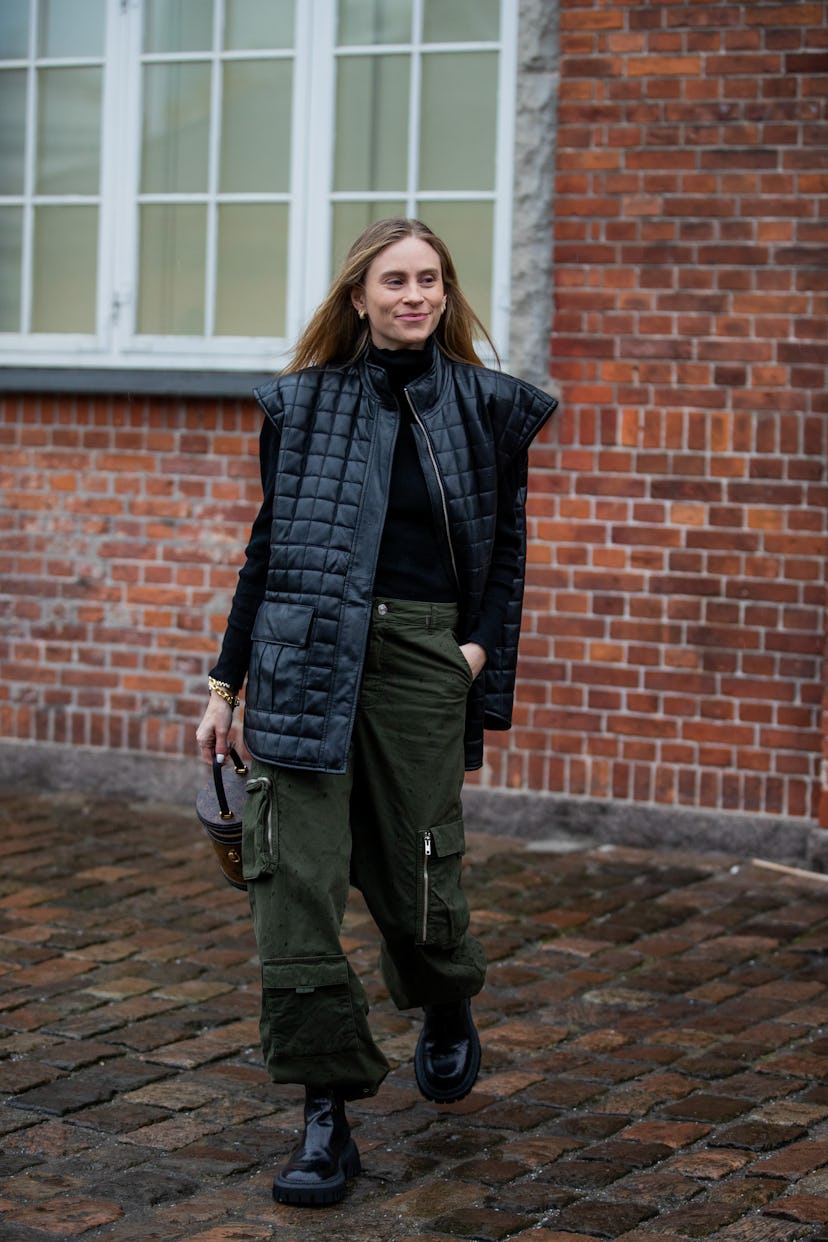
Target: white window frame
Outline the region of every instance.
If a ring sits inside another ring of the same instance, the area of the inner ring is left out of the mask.
[[[38,359],[63,355],[76,361],[90,351],[98,351],[104,335],[105,311],[101,296],[102,280],[101,261],[105,172],[104,162],[113,142],[109,136],[111,120],[107,106],[107,79],[111,77],[106,43],[101,56],[41,57],[37,55],[37,23],[30,20],[27,61],[9,60],[1,64],[26,70],[26,131],[24,147],[24,187],[21,195],[0,196],[0,205],[20,206],[22,210],[22,246],[24,258],[21,274],[21,318],[25,326],[31,322],[33,295],[33,277],[34,211],[38,205],[97,205],[99,215],[96,311],[96,330],[94,334],[32,333],[0,333],[0,362],[5,361],[7,340],[9,349],[24,356],[36,351]],[[61,194],[36,194],[34,189],[35,149],[38,117],[37,112],[36,74],[39,68],[74,68],[100,65],[102,70],[100,177],[98,192],[93,195]]]
[[[394,44],[336,49],[336,0],[297,0],[295,29],[290,191],[284,195],[230,195],[230,201],[289,201],[286,337],[282,338],[239,336],[152,336],[135,334],[139,202],[153,196],[139,196],[138,177],[141,140],[142,0],[106,0],[106,28],[103,68],[96,329],[92,334],[0,333],[0,369],[28,367],[110,371],[253,372],[278,370],[290,354],[292,344],[331,282],[331,210],[333,201],[387,199],[397,194],[337,194],[332,191],[336,62],[341,55],[402,51],[412,55],[411,158],[404,198],[408,215],[426,201],[492,200],[494,204],[492,305],[477,308],[505,361],[508,355],[518,0],[501,0],[501,26],[498,43],[427,44],[428,52],[498,49],[500,72],[498,96],[494,192],[485,194],[417,192],[415,159],[419,71],[422,45]],[[36,125],[35,106],[35,21],[31,21],[24,218],[24,251],[28,254],[22,294],[30,308],[33,198],[31,191]],[[423,0],[413,0],[415,31],[421,30]],[[211,162],[215,169],[216,127],[211,132]],[[212,53],[213,74],[220,76],[221,57]],[[207,220],[216,218],[214,196]],[[206,295],[209,304],[211,293],[208,265]],[[220,4],[215,3],[215,22],[220,21]],[[0,197],[0,205],[21,200]]]

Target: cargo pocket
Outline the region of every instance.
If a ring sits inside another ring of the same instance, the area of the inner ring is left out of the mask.
[[[301,711],[307,668],[308,641],[314,610],[312,606],[266,599],[258,610],[251,635],[252,641],[248,680],[247,705],[252,709],[287,715],[298,715]]]
[[[462,818],[429,828],[420,834],[417,876],[417,944],[447,948],[456,944],[466,931],[469,921],[468,905],[461,888],[462,855],[465,849],[464,831]]]
[[[358,1037],[353,1008],[347,961],[344,955],[318,958],[298,958],[264,962],[262,967],[263,985],[263,1018],[267,1026],[265,1043],[276,1058],[330,1056],[335,1058],[341,1050],[358,1048]]]
[[[246,794],[242,811],[242,867],[244,880],[252,881],[263,875],[271,875],[276,871],[278,863],[278,821],[275,791],[271,777],[259,776],[250,778],[246,786]]]

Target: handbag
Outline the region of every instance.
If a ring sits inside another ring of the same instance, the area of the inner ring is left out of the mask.
[[[222,872],[227,882],[237,889],[246,890],[247,885],[243,878],[242,863],[242,809],[246,792],[247,767],[234,749],[230,748],[228,753],[234,768],[225,783],[222,766],[214,755],[212,765],[213,782],[201,789],[196,800],[196,813],[214,849]]]

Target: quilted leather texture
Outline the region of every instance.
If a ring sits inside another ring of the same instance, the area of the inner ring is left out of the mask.
[[[255,622],[245,710],[245,742],[252,754],[268,762],[331,772],[345,772],[370,621],[373,582],[386,510],[393,455],[400,416],[382,370],[363,361],[346,369],[314,368],[276,378],[255,393],[278,436],[278,458],[267,591]],[[449,362],[436,350],[434,366],[406,389],[417,422],[415,437],[437,524],[457,576],[461,611],[461,637],[470,631],[479,613],[491,558],[497,511],[498,478],[517,466],[525,482],[518,494],[516,518],[525,549],[525,483],[528,445],[555,409],[555,400],[522,381],[486,369]],[[481,765],[483,729],[510,726],[523,590],[522,568],[507,615],[502,647],[471,688],[467,726],[467,767]]]

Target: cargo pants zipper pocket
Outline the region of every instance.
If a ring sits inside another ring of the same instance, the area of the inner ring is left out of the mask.
[[[446,948],[458,943],[469,924],[468,907],[461,888],[461,870],[464,841],[462,818],[440,824],[434,824],[418,834],[418,842],[414,857],[416,881],[416,899],[413,905],[415,943],[422,946]]]
[[[423,841],[422,899],[420,935],[417,942],[424,945],[427,941],[427,933],[430,895],[429,888],[430,882],[429,867],[432,850],[432,833],[428,831],[424,834]]]

